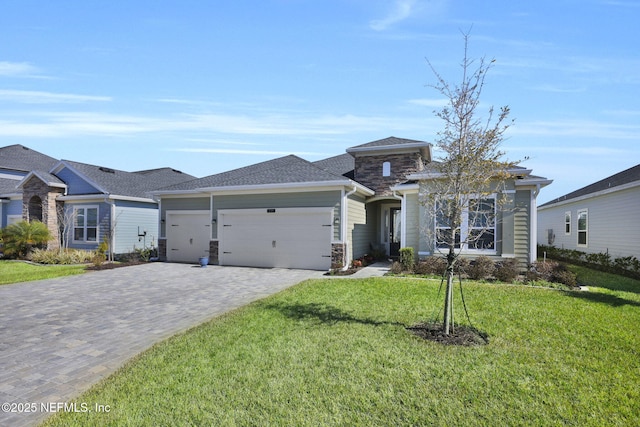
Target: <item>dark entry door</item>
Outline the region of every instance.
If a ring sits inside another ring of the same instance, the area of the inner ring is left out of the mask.
[[[390,208],[390,224],[389,255],[392,257],[398,257],[401,243],[401,208]]]

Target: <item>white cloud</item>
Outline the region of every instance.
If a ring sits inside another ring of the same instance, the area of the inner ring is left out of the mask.
[[[66,103],[90,102],[97,101],[102,102],[113,100],[109,97],[99,96],[79,95],[75,94],[57,93],[38,91],[6,90],[0,90],[0,100],[4,100],[21,103],[30,104]]]
[[[195,153],[229,154],[265,155],[274,156],[283,156],[291,154],[295,154],[301,156],[320,156],[327,155],[326,153],[301,151],[293,153],[289,151],[265,150],[252,150],[238,149],[216,148],[177,148],[175,149],[169,149],[168,151]]]
[[[428,107],[435,108],[441,108],[446,106],[450,104],[450,100],[443,98],[438,99],[412,99],[408,101],[410,104]]]
[[[640,140],[640,126],[596,121],[590,120],[559,120],[555,121],[543,121],[517,122],[517,125],[510,128],[509,134],[519,136],[528,136],[571,137],[596,139],[611,139],[634,140]]]
[[[373,30],[382,31],[397,23],[406,19],[412,14],[416,1],[414,0],[396,0],[393,8],[387,16],[379,20],[373,20],[370,22],[370,26]]]
[[[39,69],[26,62],[14,62],[0,61],[0,76],[7,77],[37,78],[44,78],[41,73]]]

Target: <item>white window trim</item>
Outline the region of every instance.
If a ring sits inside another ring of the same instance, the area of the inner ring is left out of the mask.
[[[73,206],[73,223],[71,227],[72,242],[75,244],[99,244],[101,240],[100,239],[100,228],[99,205],[80,205],[78,206]],[[86,214],[87,209],[93,209],[94,207],[96,210],[96,240],[92,241],[86,240],[86,233],[87,227],[85,218],[84,232],[85,240],[77,240],[75,237],[75,232],[76,226],[77,213],[78,209],[84,209]]]
[[[469,227],[469,211],[467,209],[462,212],[462,217],[460,231],[460,248],[456,248],[457,251],[462,254],[479,255],[497,255],[497,234],[498,230],[497,211],[497,194],[494,193],[489,195],[480,195],[469,197],[469,200],[482,199],[494,199],[494,225],[493,229],[494,241],[494,249],[471,249],[468,247],[468,243],[464,243],[467,239],[469,231],[473,227]],[[434,230],[436,235],[438,229],[446,229],[449,227],[437,227],[437,215],[434,214]],[[443,248],[437,248],[437,242],[434,241],[434,248],[436,252],[443,253]]]
[[[382,176],[385,177],[390,177],[391,175],[391,164],[389,161],[385,161],[382,165]]]
[[[589,239],[589,218],[588,209],[580,209],[577,211],[576,228],[576,243],[577,247],[581,247],[584,248],[588,247]],[[580,223],[580,216],[583,212],[586,214],[586,228],[583,230],[581,230],[579,225]],[[580,234],[581,232],[585,233],[586,237],[584,244],[580,243]]]
[[[566,213],[565,211],[564,229],[565,235],[571,235],[572,227],[572,218],[571,211],[567,211]],[[567,233],[567,224],[569,226],[569,230]],[[568,222],[567,220],[568,218]]]

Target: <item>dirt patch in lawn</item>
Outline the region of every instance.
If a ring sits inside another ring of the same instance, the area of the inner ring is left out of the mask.
[[[451,330],[449,334],[444,334],[442,323],[421,323],[405,328],[410,332],[419,337],[427,340],[437,342],[446,345],[455,345],[466,346],[485,345],[489,343],[487,334],[479,331],[474,328],[466,326],[457,326]]]

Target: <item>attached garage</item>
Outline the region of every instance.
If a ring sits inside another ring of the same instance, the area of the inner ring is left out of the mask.
[[[211,233],[211,228],[210,215],[209,211],[166,211],[167,260],[171,262],[179,262],[198,263],[199,257],[209,257],[209,245]]]
[[[264,208],[262,209],[234,209],[218,210],[217,221],[219,245],[219,260],[221,265],[248,266],[274,268],[293,268],[319,270],[328,270],[331,266],[331,245],[333,234],[333,208]]]

